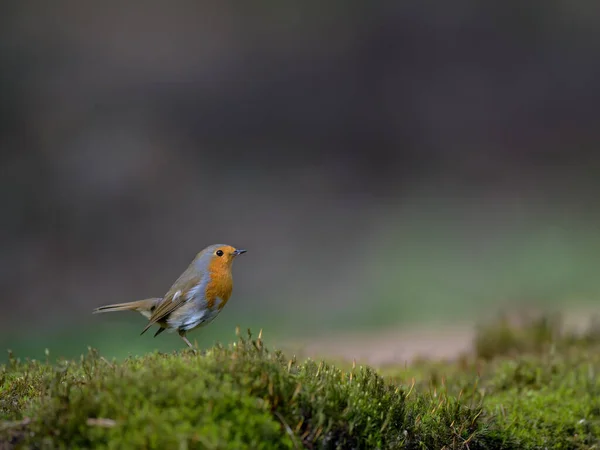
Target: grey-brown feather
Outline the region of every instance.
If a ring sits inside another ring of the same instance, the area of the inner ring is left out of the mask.
[[[147,317],[151,316],[152,312],[156,307],[163,299],[161,298],[149,298],[143,300],[114,304],[107,305],[96,308],[93,312],[94,314],[110,312],[125,311],[136,311]]]

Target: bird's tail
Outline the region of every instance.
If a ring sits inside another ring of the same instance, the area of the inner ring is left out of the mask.
[[[93,314],[103,313],[107,312],[126,311],[135,311],[139,312],[146,317],[149,318],[152,313],[160,301],[162,301],[162,298],[149,298],[147,299],[130,302],[107,305],[99,307],[93,310]]]

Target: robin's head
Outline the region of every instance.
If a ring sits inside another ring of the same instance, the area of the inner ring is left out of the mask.
[[[220,262],[216,262],[216,264],[222,264],[231,265],[234,259],[239,255],[246,252],[246,250],[238,249],[228,245],[215,245],[211,246],[213,259]]]
[[[222,268],[230,268],[235,258],[239,255],[246,252],[246,250],[238,249],[229,245],[221,244],[216,244],[208,247],[199,253],[196,259],[198,262],[205,263],[213,269]]]

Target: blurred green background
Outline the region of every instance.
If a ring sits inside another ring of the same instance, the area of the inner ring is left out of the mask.
[[[202,347],[233,341],[236,326],[252,329],[255,334],[262,328],[269,342],[300,343],[324,339],[339,333],[414,329],[415,323],[423,327],[466,325],[504,313],[518,313],[528,307],[556,310],[570,313],[595,306],[600,293],[600,282],[594,273],[600,262],[600,240],[596,231],[572,219],[562,221],[555,217],[528,218],[525,224],[503,224],[500,231],[489,224],[479,231],[465,232],[465,226],[473,227],[466,210],[459,220],[452,209],[453,220],[445,212],[430,213],[428,221],[411,215],[388,222],[370,243],[354,247],[360,257],[360,273],[348,271],[337,280],[341,284],[322,291],[312,292],[306,279],[299,282],[306,290],[291,290],[261,298],[250,296],[244,285],[252,275],[256,264],[252,259],[262,250],[258,247],[236,261],[234,272],[242,281],[237,283],[234,296],[223,313],[211,326],[193,332],[190,337]],[[2,347],[11,349],[19,356],[42,358],[47,347],[52,356],[78,356],[89,346],[96,347],[105,355],[123,357],[157,349],[167,351],[184,348],[177,334],[165,334],[152,339],[153,330],[140,337],[145,320],[140,314],[127,312],[93,316],[84,311],[62,318],[56,325],[40,320],[35,328],[25,331],[15,327],[11,334],[3,335]],[[359,264],[350,257],[350,261],[336,261],[338,265]]]
[[[155,349],[167,350],[183,348],[177,335],[138,336],[146,320],[133,312],[91,316],[98,305],[163,295],[200,249],[217,242],[249,249],[234,265],[235,293],[221,316],[209,327],[190,334],[202,346],[233,340],[235,327],[264,329],[267,339],[300,343],[346,333],[471,323],[502,310],[517,311],[524,307],[593,310],[598,301],[599,225],[600,59],[589,57],[600,51],[600,12],[595,5],[558,0],[538,7],[511,1],[485,5],[473,0],[450,4],[334,2],[316,8],[303,2],[233,7],[224,3],[105,2],[96,5],[60,0],[51,6],[12,2],[0,19],[1,170],[0,361],[8,359],[8,348],[23,357],[77,356],[93,345],[105,355],[121,357]]]

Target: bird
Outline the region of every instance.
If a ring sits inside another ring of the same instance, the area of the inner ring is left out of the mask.
[[[151,298],[135,301],[101,306],[93,310],[93,314],[121,311],[137,311],[147,318],[148,322],[142,331],[142,335],[151,327],[156,324],[160,327],[154,334],[154,338],[166,330],[173,332],[177,331],[179,335],[190,348],[194,348],[186,335],[190,331],[210,323],[221,311],[231,296],[233,287],[232,271],[232,265],[235,258],[247,251],[224,244],[215,244],[207,247],[198,253],[194,259],[162,298]]]

